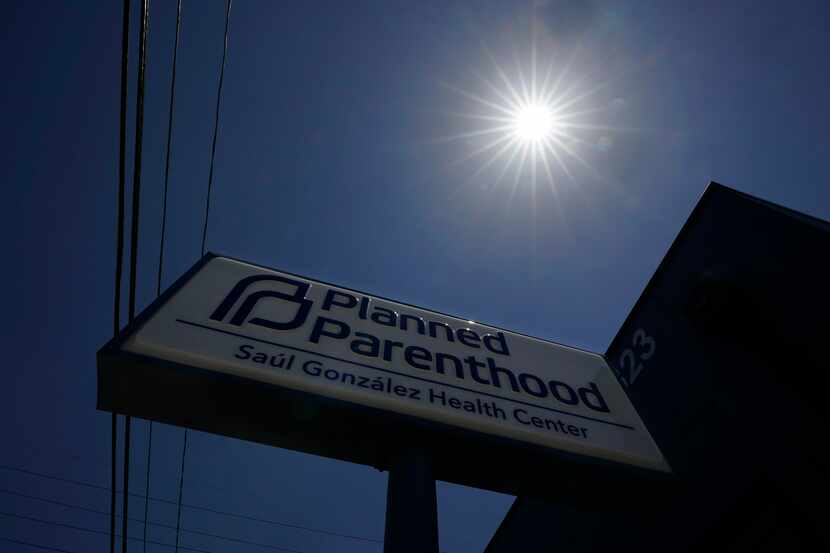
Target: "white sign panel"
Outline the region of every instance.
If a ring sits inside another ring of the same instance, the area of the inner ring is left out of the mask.
[[[378,408],[521,441],[666,472],[669,467],[602,356],[564,346],[229,259],[213,257],[127,340],[123,347],[127,351]]]

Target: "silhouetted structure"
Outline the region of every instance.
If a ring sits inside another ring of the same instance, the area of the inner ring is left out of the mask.
[[[617,503],[593,510],[523,497],[518,498],[485,551],[492,553],[523,551],[766,552],[830,550],[830,530],[824,522],[830,491],[828,456],[823,444],[828,434],[827,396],[830,371],[826,349],[830,335],[830,224],[713,183],[704,194],[607,351],[606,359],[625,383],[633,403],[676,473],[679,486],[663,501],[644,509],[637,497],[619,497]]]

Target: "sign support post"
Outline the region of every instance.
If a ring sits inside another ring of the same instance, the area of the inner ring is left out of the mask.
[[[387,499],[384,553],[439,553],[436,484],[433,471],[432,460],[425,449],[415,446],[397,448],[389,469],[387,491]]]

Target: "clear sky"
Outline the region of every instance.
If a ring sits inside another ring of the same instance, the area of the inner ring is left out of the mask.
[[[818,217],[830,220],[830,78],[825,65],[830,46],[825,3],[612,1],[264,2],[234,1],[208,250],[603,353],[704,188],[711,179]],[[121,2],[21,2],[6,7],[0,31],[5,76],[0,91],[3,250],[3,384],[0,388],[0,465],[108,486],[110,415],[96,411],[95,351],[111,337],[117,177]],[[191,433],[184,486],[185,503],[378,540],[383,538],[386,475],[371,469],[200,433]],[[168,285],[198,259],[224,19],[223,1],[184,1],[164,280]],[[107,511],[107,491],[0,469],[0,536],[78,552],[107,550],[106,536],[6,516],[10,513],[104,531],[108,517],[21,497],[26,494]],[[175,1],[155,0],[151,7],[138,285],[139,308],[154,298]],[[523,165],[491,142],[497,117],[508,82],[518,90],[532,75],[534,45],[539,76],[551,70],[562,135],[544,160]],[[447,553],[481,552],[513,499],[508,496],[439,483],[440,548]],[[183,528],[233,536],[307,552],[379,552],[382,545],[184,509]],[[151,469],[151,495],[175,500],[183,430],[156,424]],[[134,422],[131,490],[144,491],[147,422]],[[268,550],[184,533],[185,546],[215,552]],[[175,525],[174,507],[152,502],[150,520]],[[155,526],[149,539],[172,544],[174,531]],[[3,541],[0,551],[36,551]],[[143,501],[134,499],[130,515],[143,516]],[[142,524],[133,522],[129,535],[142,536]],[[169,547],[148,544],[147,551],[171,551]]]

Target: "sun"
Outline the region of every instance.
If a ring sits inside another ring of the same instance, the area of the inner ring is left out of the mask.
[[[594,151],[599,143],[594,135],[611,129],[595,119],[605,109],[594,95],[606,85],[603,81],[591,85],[572,71],[574,60],[561,56],[542,60],[534,42],[527,60],[514,51],[513,63],[501,65],[484,44],[481,48],[492,63],[489,76],[473,68],[469,73],[475,80],[464,87],[445,82],[441,83],[454,94],[458,107],[445,113],[460,122],[464,121],[464,128],[457,133],[437,138],[435,143],[456,142],[463,151],[452,163],[472,163],[477,166],[470,179],[486,178],[491,181],[481,187],[492,189],[506,181],[512,181],[511,197],[521,183],[527,183],[535,192],[538,180],[544,181],[556,197],[562,177],[575,182],[572,163],[582,166],[593,175],[598,173],[585,156]]]
[[[525,143],[537,143],[544,140],[552,134],[555,129],[555,120],[553,112],[549,107],[543,104],[535,103],[528,103],[515,110],[513,125],[513,132],[515,136]]]

